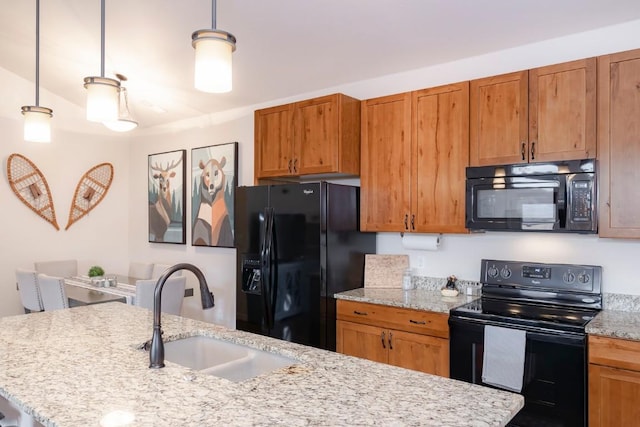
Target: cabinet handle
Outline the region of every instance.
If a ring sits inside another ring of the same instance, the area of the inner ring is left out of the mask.
[[[423,321],[417,321],[410,319],[409,322],[413,324],[421,325],[425,325],[429,322]]]
[[[381,332],[381,340],[383,348],[385,348],[386,350],[385,337],[385,332]]]
[[[389,336],[388,341],[389,349],[392,350],[393,350],[392,343],[392,334],[393,333],[389,332]]]
[[[412,214],[411,219],[411,228],[414,232],[415,230],[415,214]]]
[[[523,162],[525,159],[526,161],[525,157],[526,153],[526,146],[525,142],[522,142],[521,145],[521,154]]]
[[[408,227],[408,214],[405,214],[404,223],[405,227],[405,231],[406,230],[410,229]]]
[[[354,312],[353,310],[354,314],[358,315],[362,315],[365,316],[369,314],[366,312],[359,312],[361,311],[354,310]]]
[[[535,158],[535,141],[532,141],[531,144],[530,152],[531,156],[531,160],[534,160]]]
[[[293,160],[289,159],[288,164],[288,170],[290,174],[292,171],[292,161]]]
[[[294,159],[293,165],[293,169],[294,173],[295,173],[299,172],[297,170],[297,165],[298,159],[296,159],[298,158]]]

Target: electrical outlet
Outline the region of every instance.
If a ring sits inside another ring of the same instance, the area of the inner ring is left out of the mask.
[[[416,260],[416,268],[422,269],[425,268],[426,260],[427,259],[423,256],[418,256]]]

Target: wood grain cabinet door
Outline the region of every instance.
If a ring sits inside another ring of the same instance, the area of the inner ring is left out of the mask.
[[[640,167],[640,50],[626,52],[598,57],[598,147],[600,191],[599,200],[599,233],[600,237],[640,238]]]
[[[470,166],[477,166],[520,163],[528,163],[528,71],[522,71],[513,73],[474,80],[470,82]]]
[[[393,330],[390,330],[388,336],[389,358],[389,364],[423,372],[442,376],[449,377],[449,341],[446,339]]]
[[[411,205],[411,154],[412,150],[411,125],[411,92],[362,101],[361,190],[361,230],[366,231],[408,231]]]
[[[339,107],[336,96],[327,96],[296,103],[294,114],[294,152],[293,175],[300,175],[336,172],[338,167],[339,123],[338,117],[339,113]]]
[[[529,70],[529,138],[528,157],[531,162],[594,158],[596,154],[596,58],[590,58]]]
[[[388,351],[386,341],[389,333],[384,329],[368,325],[337,320],[336,333],[337,339],[336,346],[337,352],[378,362],[384,363],[388,363]]]
[[[640,372],[626,370],[591,364],[589,364],[589,427],[635,426],[640,422]]]
[[[469,164],[469,82],[455,84],[416,91],[412,95],[414,153],[412,168],[413,172],[412,201],[411,232],[465,233],[465,169]]]
[[[254,168],[254,175],[256,180],[260,178],[290,175],[293,167],[292,148],[293,141],[291,133],[291,122],[293,114],[293,104],[289,104],[255,111],[254,118],[255,133],[254,144],[255,163]]]

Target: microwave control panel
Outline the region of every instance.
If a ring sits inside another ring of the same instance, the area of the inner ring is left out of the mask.
[[[596,231],[597,221],[595,211],[595,184],[594,175],[589,172],[584,174],[575,174],[567,179],[568,202],[567,211],[567,229],[572,230]]]

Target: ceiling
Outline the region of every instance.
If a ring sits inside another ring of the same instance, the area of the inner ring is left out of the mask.
[[[206,94],[193,89],[193,50],[190,37],[194,30],[211,28],[211,2],[206,0],[106,0],[106,77],[121,73],[128,77],[127,85],[132,113],[144,128],[293,96],[362,80],[414,69],[633,20],[640,19],[640,2],[636,0],[255,0],[221,0],[217,2],[217,27],[235,35],[238,41],[233,58],[233,92],[226,94]],[[59,98],[83,110],[85,101],[83,77],[100,75],[100,0],[43,0],[41,5],[40,48],[40,104],[59,112],[53,102]],[[31,82],[35,80],[35,0],[4,1],[0,18],[0,67]],[[33,95],[14,108],[19,115],[20,105],[33,105]],[[5,84],[3,92],[12,90]]]

